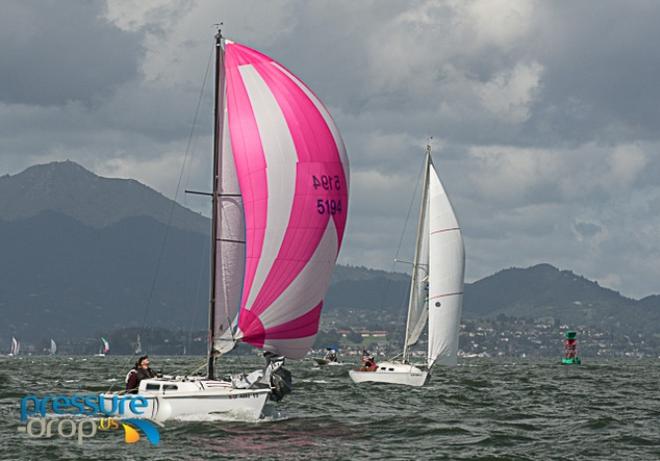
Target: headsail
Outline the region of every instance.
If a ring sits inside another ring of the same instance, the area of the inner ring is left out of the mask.
[[[432,366],[435,362],[447,365],[456,365],[463,294],[464,276],[464,246],[458,222],[452,206],[434,167],[431,161],[429,165],[429,233],[430,237],[429,260],[429,318],[428,365]]]
[[[428,217],[429,197],[429,174],[430,154],[427,153],[425,164],[420,211],[417,233],[415,255],[412,269],[410,294],[403,357],[407,362],[410,348],[416,344],[426,324],[428,317],[428,301],[429,249],[429,221]]]
[[[55,342],[51,337],[50,342],[50,353],[51,355],[55,355],[57,351],[57,347]]]
[[[313,343],[318,328],[323,301],[342,241],[348,208],[348,163],[343,142],[330,115],[319,99],[301,81],[282,66],[263,54],[240,44],[225,42],[226,102],[231,147],[242,198],[245,221],[245,270],[236,338],[271,352],[293,358],[302,358]]]

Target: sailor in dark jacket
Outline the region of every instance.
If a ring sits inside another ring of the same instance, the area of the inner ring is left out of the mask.
[[[140,381],[142,380],[156,377],[156,373],[152,371],[149,365],[149,359],[146,355],[139,358],[132,369],[128,373],[126,377],[126,393],[137,393],[138,391]]]

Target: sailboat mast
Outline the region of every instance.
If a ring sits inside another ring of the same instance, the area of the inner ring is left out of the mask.
[[[419,300],[415,299],[416,288],[419,283],[420,269],[419,271],[421,243],[425,230],[423,225],[425,220],[426,204],[428,200],[429,172],[429,168],[431,155],[431,147],[428,143],[426,151],[426,155],[424,165],[424,172],[419,216],[417,229],[415,253],[411,278],[410,295],[409,300],[404,343],[403,356],[404,363],[409,360],[409,347],[408,345],[414,304]]]
[[[222,45],[223,37],[219,28],[215,38],[215,91],[214,114],[213,161],[212,205],[211,234],[211,265],[210,274],[211,280],[209,318],[208,362],[207,375],[208,379],[214,379],[214,349],[216,326],[216,301],[217,295],[216,290],[218,251],[218,232],[220,177],[219,165],[221,161],[222,141],[222,132],[224,112],[224,50]]]

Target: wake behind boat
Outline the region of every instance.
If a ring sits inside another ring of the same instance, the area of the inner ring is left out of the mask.
[[[331,117],[321,102],[304,83],[278,63],[260,52],[225,39],[218,32],[215,43],[215,113],[212,193],[194,192],[212,198],[211,249],[211,289],[209,315],[209,343],[206,376],[153,378],[141,380],[137,393],[150,401],[146,417],[158,420],[236,417],[254,419],[261,418],[267,399],[279,400],[291,390],[291,374],[283,368],[285,358],[302,359],[312,346],[318,330],[323,301],[342,241],[348,205],[348,163],[343,142]],[[222,380],[216,379],[215,358],[232,350],[239,340],[262,350],[267,362],[263,369]]]
[[[456,215],[436,171],[431,158],[431,146],[427,145],[421,203],[417,232],[415,258],[413,264],[404,349],[400,359],[377,363],[371,357],[368,366],[364,363],[360,369],[348,371],[351,378],[355,383],[374,382],[420,386],[425,384],[434,365],[439,364],[451,366],[456,365],[464,280],[464,246]],[[428,344],[426,363],[417,365],[410,363],[411,348],[416,344],[423,330],[428,324]]]

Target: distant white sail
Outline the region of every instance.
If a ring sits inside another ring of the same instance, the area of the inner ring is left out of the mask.
[[[137,354],[141,354],[142,352],[142,348],[140,335],[138,334],[137,336],[136,345],[134,353]]]
[[[55,355],[57,351],[57,347],[55,342],[51,337],[50,342],[50,353],[51,355]]]
[[[428,366],[438,363],[451,366],[456,365],[464,282],[464,245],[457,218],[447,195],[431,161],[429,168],[429,235],[430,239],[429,252],[429,317]]]
[[[20,351],[20,344],[18,340],[14,337],[12,337],[12,342],[10,350],[10,355],[18,355]]]

